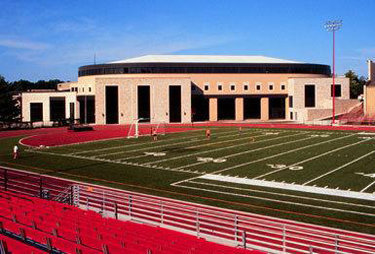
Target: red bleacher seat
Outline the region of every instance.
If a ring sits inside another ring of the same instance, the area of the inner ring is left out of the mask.
[[[22,229],[27,239],[47,246],[48,241],[54,249],[69,253],[76,253],[79,249],[82,254],[101,253],[105,250],[109,253],[150,253],[154,254],[163,253],[230,253],[253,253],[250,251],[221,245],[178,232],[162,228],[139,224],[131,222],[126,222],[108,218],[104,218],[99,214],[92,211],[87,211],[67,205],[51,201],[0,191],[0,219],[5,230],[20,235]],[[10,248],[22,246],[18,249],[28,248],[27,252],[21,253],[44,253],[38,249],[26,245],[21,241],[15,240],[0,234],[1,239],[5,238],[5,242],[9,243]],[[35,249],[35,252],[30,252],[29,249]]]

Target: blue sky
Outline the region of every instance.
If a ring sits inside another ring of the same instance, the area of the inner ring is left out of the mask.
[[[151,1],[141,0],[96,1],[6,0],[0,0],[0,75],[11,81],[21,79],[37,80],[58,78],[64,80],[76,80],[79,66],[93,63],[95,52],[98,63],[149,54],[214,54],[237,55],[261,55],[313,63],[331,64],[332,35],[324,30],[323,25],[326,20],[335,19],[343,19],[343,27],[337,34],[337,48],[336,52],[337,72],[341,75],[350,68],[362,75],[367,76],[366,59],[375,58],[375,1],[371,0],[333,1],[325,0],[286,0],[248,1],[230,0],[224,1],[198,0]]]

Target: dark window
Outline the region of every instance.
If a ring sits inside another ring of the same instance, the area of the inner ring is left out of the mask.
[[[91,87],[89,87],[89,92],[91,92]]]
[[[335,84],[335,97],[341,97],[341,85],[339,84]],[[331,97],[333,97],[333,85],[331,85]]]
[[[231,87],[230,87],[233,92],[235,89],[235,85],[231,85]]]
[[[222,85],[218,85],[218,90],[221,91],[222,89]]]
[[[269,90],[273,90],[273,85],[269,85]]]
[[[60,121],[64,119],[66,119],[65,100],[65,97],[50,97],[50,121]]]
[[[248,89],[248,85],[244,85],[244,90],[247,91]]]
[[[290,119],[293,120],[293,112],[290,112]]]
[[[315,85],[305,85],[305,107],[315,107]]]
[[[43,121],[43,103],[30,103],[30,121],[33,122]]]
[[[281,85],[281,90],[285,90],[285,85]]]
[[[261,88],[260,84],[259,86],[258,84],[256,87],[257,90],[260,90]]]
[[[209,90],[209,86],[207,85],[205,85],[204,88],[205,91],[208,91]]]
[[[293,106],[293,96],[289,96],[289,107],[292,108]]]

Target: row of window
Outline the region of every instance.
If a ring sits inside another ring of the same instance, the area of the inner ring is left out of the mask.
[[[222,91],[223,89],[223,85],[219,83],[218,85],[217,83],[217,89],[218,91]],[[232,91],[236,91],[236,86],[235,84],[231,84],[230,86],[230,90]],[[246,91],[250,90],[249,89],[249,85],[248,84],[244,84],[243,86],[243,90]],[[262,87],[262,85],[261,84],[257,84],[255,87],[257,91],[260,91]],[[273,89],[274,91],[274,86],[275,85],[272,84],[268,85],[268,90],[272,91]],[[204,86],[204,90],[207,91],[209,90],[210,86],[209,84],[205,84]],[[285,90],[286,88],[287,87],[283,84],[281,84],[280,87],[281,90]],[[195,90],[195,86],[192,86],[192,89]]]
[[[78,92],[78,87],[72,87],[71,90],[73,92]],[[81,92],[85,92],[85,88],[83,86],[81,89]],[[92,90],[90,86],[88,89],[88,92],[91,92]]]

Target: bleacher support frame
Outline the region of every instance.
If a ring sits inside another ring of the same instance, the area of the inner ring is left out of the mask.
[[[375,236],[371,235],[320,226],[255,214],[220,208],[182,201],[138,193],[70,180],[18,170],[7,167],[0,167],[0,189],[11,191],[32,196],[41,196],[40,189],[49,189],[50,199],[61,201],[68,200],[62,196],[69,196],[69,204],[85,209],[92,210],[102,214],[102,216],[151,224],[201,237],[216,242],[245,248],[262,250],[271,253],[314,253],[318,252],[351,253],[375,253]]]

